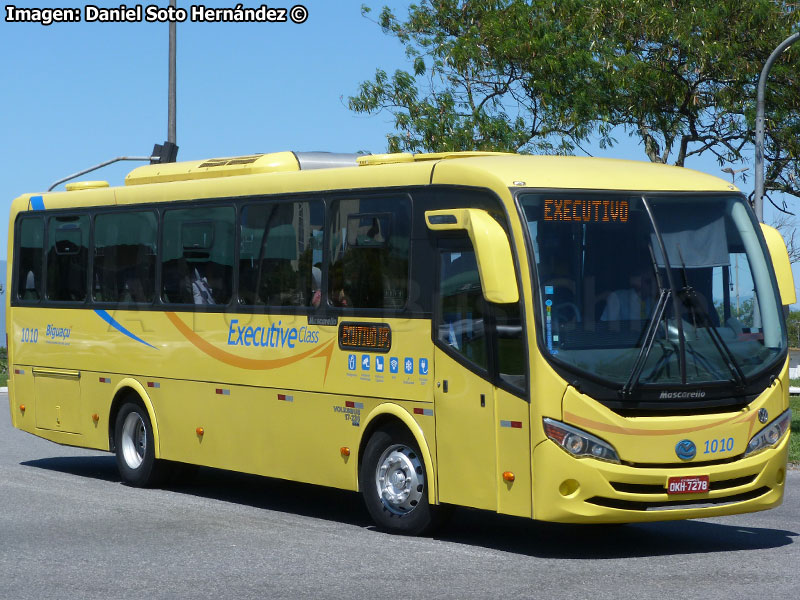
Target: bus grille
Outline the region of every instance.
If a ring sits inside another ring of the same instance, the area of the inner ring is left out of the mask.
[[[765,486],[755,490],[735,495],[715,498],[704,498],[688,500],[658,501],[636,501],[606,498],[597,496],[586,500],[586,502],[600,506],[617,509],[639,511],[674,510],[688,508],[700,508],[706,506],[714,506],[737,503],[757,498],[769,492],[770,488]]]
[[[620,483],[611,481],[610,484],[616,491],[625,493],[638,494],[666,494],[666,489],[664,485]],[[725,480],[713,481],[709,482],[709,491],[715,491],[733,488],[752,484],[758,475],[754,474],[748,476]]]

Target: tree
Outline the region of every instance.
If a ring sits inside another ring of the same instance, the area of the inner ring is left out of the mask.
[[[800,348],[800,311],[791,311],[786,319],[787,331],[787,335],[790,347]]]
[[[381,28],[404,44],[413,72],[399,70],[390,76],[380,68],[373,79],[362,83],[348,104],[355,112],[371,114],[387,111],[393,115],[395,131],[388,136],[389,151],[503,150],[519,152],[572,153],[591,137],[599,140],[602,147],[613,146],[620,130],[638,139],[650,161],[685,165],[691,158],[710,153],[722,164],[749,163],[754,135],[755,89],[761,68],[773,49],[799,25],[800,13],[794,3],[769,0],[519,0],[424,0],[410,7],[407,17],[399,18],[388,6],[377,17]],[[769,164],[764,187],[800,197],[800,123],[799,48],[790,48],[774,66],[768,87],[766,158]]]

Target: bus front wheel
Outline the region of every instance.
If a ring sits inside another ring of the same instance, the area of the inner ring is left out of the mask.
[[[360,471],[359,482],[367,509],[377,526],[382,530],[407,535],[420,535],[430,530],[437,521],[435,507],[431,507],[428,500],[425,466],[415,440],[408,431],[400,427],[391,427],[375,431],[365,449]]]
[[[161,484],[166,478],[168,465],[163,461],[156,459],[152,426],[146,410],[138,403],[128,402],[122,406],[117,416],[115,427],[115,444],[116,460],[122,481],[129,485],[137,487],[152,487]]]

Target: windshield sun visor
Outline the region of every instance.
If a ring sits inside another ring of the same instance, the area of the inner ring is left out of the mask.
[[[691,219],[686,220],[686,215],[670,210],[662,205],[653,208],[667,253],[668,263],[674,267],[699,268],[729,265],[730,261],[725,228],[725,220],[715,207],[697,206]],[[665,268],[666,264],[654,232],[651,236],[651,242],[656,262],[660,268]]]

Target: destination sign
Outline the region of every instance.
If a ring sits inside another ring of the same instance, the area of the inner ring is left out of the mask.
[[[564,199],[544,199],[544,221],[550,221],[627,223],[629,214],[629,202],[625,200]]]
[[[341,349],[347,349],[362,350],[378,352],[388,352],[391,348],[391,330],[390,326],[386,324],[347,322],[342,322],[339,328],[339,345]]]

